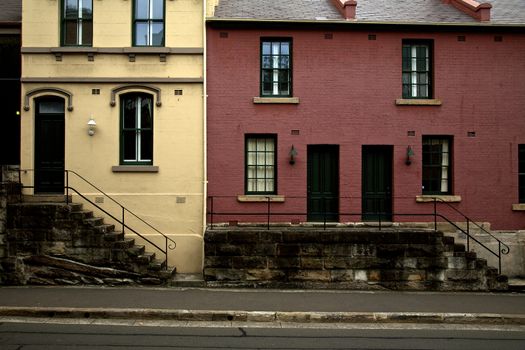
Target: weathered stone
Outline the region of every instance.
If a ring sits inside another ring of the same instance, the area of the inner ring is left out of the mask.
[[[331,280],[331,276],[330,271],[326,270],[300,270],[296,271],[288,271],[288,279],[292,281],[296,280],[303,281],[309,281],[328,282]]]
[[[287,231],[283,232],[283,242],[292,243],[319,243],[321,233],[314,231],[298,231],[292,230],[294,231]]]
[[[354,279],[354,270],[331,270],[331,281],[334,282],[346,282],[353,281]]]
[[[206,280],[227,281],[241,281],[246,279],[246,273],[244,270],[228,269],[220,269],[204,268],[204,275]]]
[[[277,247],[277,256],[292,256],[294,257],[299,256],[300,246],[297,244],[278,244]]]
[[[267,268],[267,258],[265,257],[259,257],[255,256],[257,257],[233,257],[232,260],[232,267],[235,269],[263,269]]]
[[[233,244],[242,243],[254,243],[258,242],[259,235],[258,232],[242,231],[240,232],[238,231],[228,232],[228,242]]]
[[[242,255],[242,250],[241,246],[237,245],[227,244],[221,244],[216,246],[216,254],[219,255],[238,256]]]
[[[122,278],[104,278],[103,280],[105,284],[117,286],[120,285],[129,285],[134,283],[135,282],[131,279]]]
[[[232,258],[229,256],[206,256],[205,258],[204,265],[205,267],[218,268],[232,268]]]
[[[263,231],[259,232],[259,242],[272,243],[279,243],[283,242],[283,233],[279,231]]]
[[[256,244],[249,244],[243,245],[243,254],[247,256],[272,256],[276,255],[276,244],[272,243],[258,243]]]
[[[300,259],[297,257],[279,257],[277,258],[268,258],[268,267],[271,269],[284,269],[299,268],[300,266]]]
[[[322,256],[323,254],[324,246],[321,244],[305,243],[307,244],[301,244],[300,247],[299,251],[299,255],[304,256]]]
[[[300,267],[303,269],[323,269],[324,265],[324,261],[323,258],[305,257],[301,257],[300,260]]]
[[[283,280],[286,276],[285,272],[284,272],[280,270],[260,269],[250,269],[246,271],[246,280],[249,281],[264,281],[279,280]]]

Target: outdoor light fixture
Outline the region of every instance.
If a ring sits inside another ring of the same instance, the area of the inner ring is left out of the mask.
[[[88,126],[88,134],[89,136],[93,136],[95,133],[96,125],[97,125],[95,120],[94,120],[92,116],[91,115],[90,119],[87,124]]]
[[[414,153],[410,145],[408,146],[407,147],[406,159],[405,163],[406,165],[410,165],[412,163],[412,159],[411,159],[414,155]]]
[[[295,150],[294,145],[292,145],[289,153],[290,157],[289,163],[292,165],[295,164],[295,156],[297,156],[298,152]]]

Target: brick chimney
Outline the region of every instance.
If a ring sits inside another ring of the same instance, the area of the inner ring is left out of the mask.
[[[357,18],[356,17],[356,11],[357,1],[355,0],[332,0],[332,2],[336,7],[341,14],[348,20]]]
[[[480,21],[490,21],[490,13],[492,5],[488,3],[480,3],[474,0],[444,0],[444,2],[450,4],[464,13]]]

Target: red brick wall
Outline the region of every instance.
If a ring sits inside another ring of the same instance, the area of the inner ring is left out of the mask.
[[[235,196],[244,194],[244,135],[248,133],[273,133],[278,135],[278,194],[287,196],[284,204],[272,204],[273,210],[306,212],[306,201],[299,197],[306,197],[307,144],[340,144],[340,209],[344,212],[361,212],[361,145],[393,145],[393,212],[405,213],[432,212],[432,204],[416,203],[415,197],[421,194],[421,149],[422,135],[453,135],[453,195],[461,195],[462,201],[454,205],[476,221],[489,221],[495,229],[516,229],[525,227],[525,212],[512,212],[512,204],[518,203],[517,149],[519,143],[525,143],[525,35],[504,33],[502,42],[496,42],[492,33],[441,33],[299,30],[295,31],[220,29],[208,28],[208,190],[210,196]],[[254,104],[253,97],[259,96],[260,52],[260,37],[293,37],[293,95],[301,100],[298,105]],[[434,97],[442,100],[442,106],[396,106],[395,100],[401,98],[401,39],[434,39]],[[214,211],[251,210],[258,205],[237,203],[236,198],[222,199],[215,198]],[[410,145],[415,153],[411,166],[405,165],[406,148]],[[288,153],[292,143],[298,152],[295,164],[290,166]],[[305,219],[299,216],[281,216],[271,221]],[[358,216],[343,216],[340,221],[361,221]],[[395,221],[413,220],[424,221],[422,217],[399,217]],[[457,41],[457,35],[466,35],[466,42]],[[368,40],[368,34],[377,34],[377,40]],[[476,137],[466,137],[469,131],[476,131]],[[221,38],[219,32],[228,32],[228,38]],[[325,39],[325,33],[333,33],[333,39]],[[291,130],[300,130],[300,135],[291,135]],[[408,136],[407,131],[415,131],[415,136]]]

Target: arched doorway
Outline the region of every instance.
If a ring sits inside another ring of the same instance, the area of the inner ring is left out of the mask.
[[[56,96],[47,96],[35,99],[35,167],[34,190],[36,194],[51,193],[64,193],[64,177],[65,163],[64,159],[65,141],[65,122],[64,99]]]

